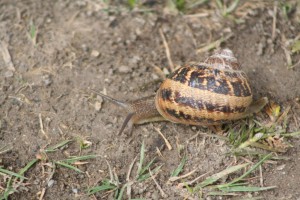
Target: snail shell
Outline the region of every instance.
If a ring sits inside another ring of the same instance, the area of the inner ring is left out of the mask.
[[[155,102],[158,112],[165,118],[173,122],[178,123],[204,126],[221,124],[244,117],[248,108],[252,102],[252,92],[248,82],[246,74],[242,72],[239,64],[230,49],[224,49],[214,53],[203,62],[193,65],[186,65],[173,72],[161,85],[156,95]]]

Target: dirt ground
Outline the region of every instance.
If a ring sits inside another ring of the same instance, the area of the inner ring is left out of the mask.
[[[130,100],[154,94],[162,80],[154,66],[159,67],[163,72],[170,68],[160,30],[165,35],[170,51],[172,61],[176,67],[188,62],[199,62],[212,53],[210,49],[196,53],[204,45],[211,44],[222,37],[226,40],[219,45],[232,49],[248,76],[253,89],[255,98],[265,96],[281,105],[283,111],[291,105],[288,132],[299,131],[300,115],[300,75],[299,54],[295,53],[289,57],[289,48],[292,39],[299,38],[300,28],[300,8],[296,1],[290,1],[294,8],[286,17],[283,13],[281,3],[277,5],[275,27],[274,26],[274,1],[240,1],[239,6],[232,15],[244,21],[235,21],[229,18],[225,18],[212,6],[216,3],[207,3],[184,13],[173,14],[162,2],[148,1],[147,5],[129,11],[127,4],[107,3],[95,0],[74,1],[2,0],[0,4],[0,36],[2,57],[0,55],[0,148],[6,146],[10,150],[0,155],[0,167],[16,172],[40,154],[41,150],[67,139],[78,139],[55,153],[48,154],[45,161],[37,163],[24,174],[29,179],[8,198],[13,199],[39,199],[43,190],[43,199],[113,199],[113,193],[99,193],[89,196],[85,195],[87,189],[110,177],[108,163],[118,176],[121,183],[126,182],[126,176],[129,166],[139,153],[143,140],[146,148],[145,158],[148,162],[156,156],[155,166],[163,165],[155,179],[166,194],[164,198],[152,179],[132,185],[132,198],[157,199],[184,199],[187,195],[177,187],[179,182],[166,183],[172,171],[179,165],[184,153],[188,158],[182,174],[198,169],[188,180],[192,180],[197,177],[208,172],[212,175],[235,163],[258,161],[249,155],[242,158],[227,154],[230,150],[230,145],[222,140],[196,133],[208,133],[208,129],[164,122],[147,124],[135,127],[131,135],[126,130],[122,135],[117,134],[120,129],[126,114],[119,108],[96,95],[91,90],[98,90],[123,101]],[[240,193],[239,199],[259,196],[265,199],[300,199],[300,144],[299,137],[287,140],[293,146],[283,153],[276,154],[285,158],[264,164],[262,170],[264,186],[276,185],[277,189],[256,193]],[[88,164],[78,166],[84,173],[61,167],[51,168],[51,161],[87,154],[97,154],[97,158],[88,160]],[[169,150],[155,128],[159,128],[174,148]],[[78,140],[91,141],[91,146],[80,151]],[[226,199],[231,197],[209,196],[205,199]],[[266,113],[261,113],[258,120],[266,118]],[[5,186],[4,182],[0,183],[0,192]],[[253,183],[259,185],[259,179],[254,179]],[[178,153],[179,146],[183,147],[182,153]],[[293,67],[288,67],[290,57]],[[163,156],[158,156],[158,148]]]

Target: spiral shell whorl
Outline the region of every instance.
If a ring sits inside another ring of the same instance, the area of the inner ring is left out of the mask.
[[[214,52],[214,54],[209,57],[205,60],[203,64],[207,66],[208,66],[222,70],[241,70],[240,64],[238,62],[236,58],[231,50],[226,48],[227,49],[222,49]]]

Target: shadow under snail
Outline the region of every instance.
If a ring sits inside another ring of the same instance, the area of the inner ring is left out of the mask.
[[[252,91],[245,73],[241,69],[240,65],[230,49],[221,49],[210,56],[203,62],[186,65],[176,70],[165,79],[160,86],[155,96],[146,97],[128,102],[123,102],[108,96],[101,93],[96,93],[117,105],[122,107],[129,113],[124,122],[119,133],[122,133],[128,123],[131,132],[133,124],[140,124],[157,121],[170,121],[174,123],[179,123],[188,125],[207,126],[221,125],[229,122],[247,117],[254,113],[259,112],[268,102],[269,100],[265,97],[253,102]]]

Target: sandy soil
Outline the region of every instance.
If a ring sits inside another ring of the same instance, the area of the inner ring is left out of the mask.
[[[299,116],[300,78],[300,65],[288,70],[286,53],[283,48],[289,40],[297,37],[300,31],[299,20],[299,4],[287,19],[283,15],[278,5],[276,28],[273,34],[273,3],[255,6],[248,11],[238,10],[244,15],[242,23],[236,23],[219,15],[210,5],[201,6],[193,12],[207,12],[208,16],[197,17],[180,14],[174,15],[167,14],[162,3],[145,6],[151,12],[138,10],[129,11],[126,5],[106,4],[101,1],[73,1],[1,0],[0,5],[0,38],[2,51],[8,50],[10,57],[0,55],[0,151],[2,146],[10,147],[10,151],[0,154],[0,167],[17,172],[48,146],[54,145],[66,139],[86,140],[92,142],[91,146],[81,151],[76,141],[54,153],[48,154],[48,159],[37,163],[24,175],[29,179],[9,198],[14,199],[38,199],[41,191],[45,190],[44,199],[113,199],[112,193],[97,193],[91,196],[86,195],[86,189],[96,185],[109,176],[107,161],[119,177],[121,183],[126,182],[126,176],[129,166],[140,151],[142,141],[145,141],[147,162],[156,157],[155,166],[164,165],[156,178],[167,196],[163,198],[152,179],[132,185],[132,198],[158,199],[184,199],[184,191],[176,187],[179,182],[166,184],[171,172],[177,167],[184,154],[188,157],[183,174],[197,168],[196,172],[186,180],[191,180],[207,172],[214,174],[235,163],[243,163],[245,159],[227,154],[232,146],[218,138],[205,136],[197,133],[208,133],[208,129],[201,127],[193,127],[165,122],[148,124],[135,127],[131,135],[127,132],[117,135],[125,116],[116,106],[105,101],[93,93],[91,89],[104,92],[122,101],[131,100],[154,94],[162,80],[153,66],[158,66],[162,71],[170,68],[159,29],[163,32],[169,45],[172,61],[176,67],[185,63],[201,61],[212,52],[196,53],[202,46],[224,37],[231,36],[220,46],[232,49],[239,60],[253,87],[255,98],[265,96],[281,105],[283,110],[291,106],[288,131],[293,132],[299,130]],[[287,158],[264,164],[262,170],[265,186],[276,185],[276,189],[260,193],[241,193],[242,197],[261,196],[266,199],[299,199],[300,169],[300,139],[288,139],[293,147],[277,155]],[[51,161],[85,154],[96,154],[100,156],[95,159],[89,160],[89,164],[78,166],[84,173],[79,173],[63,167],[50,168]],[[159,128],[173,146],[173,150],[169,150],[154,128]],[[294,54],[291,59],[295,65],[300,58],[299,54]],[[29,34],[34,26],[36,30],[36,38]],[[257,161],[254,157],[246,156],[247,161]],[[207,197],[207,199],[227,199],[223,197]],[[263,112],[258,119],[262,120],[267,117]],[[179,145],[184,149],[179,154]],[[158,148],[163,156],[157,155]],[[252,182],[259,185],[259,179]],[[0,190],[6,186],[0,183]]]

